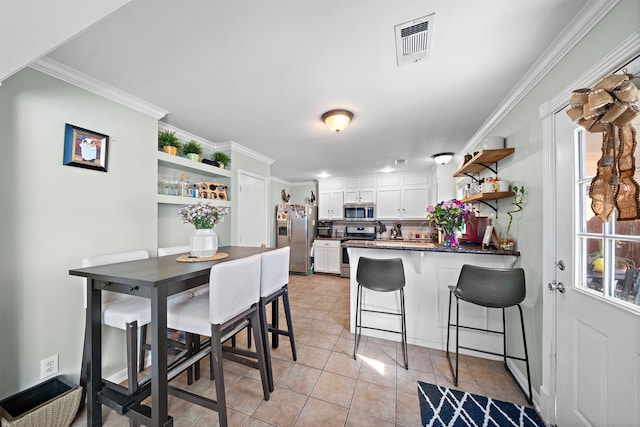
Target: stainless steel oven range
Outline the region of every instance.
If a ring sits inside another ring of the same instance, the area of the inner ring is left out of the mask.
[[[376,236],[376,226],[347,226],[345,232],[345,237],[341,239],[341,243],[350,240],[375,240]],[[350,266],[347,248],[342,248],[341,253],[341,277],[350,278]]]

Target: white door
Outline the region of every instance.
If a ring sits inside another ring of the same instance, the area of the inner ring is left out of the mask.
[[[556,314],[556,425],[564,426],[640,426],[640,305],[640,298],[634,298],[635,290],[624,289],[625,270],[640,266],[640,219],[624,224],[613,221],[602,223],[591,211],[588,191],[601,152],[602,134],[590,134],[573,124],[563,110],[555,114],[556,179],[555,232],[556,264],[562,262],[565,268],[557,267],[555,282],[564,284],[565,293],[555,292]]]
[[[236,216],[238,222],[237,233],[237,239],[238,245],[258,247],[262,245],[267,245],[267,221],[269,217],[267,208],[266,178],[262,176],[257,175],[244,171],[238,171],[238,212]]]

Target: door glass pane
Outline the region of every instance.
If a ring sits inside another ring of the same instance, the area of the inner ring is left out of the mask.
[[[582,166],[581,178],[593,178],[596,174],[598,161],[602,155],[602,133],[591,133],[584,131],[582,135],[585,141],[583,157],[584,163]]]
[[[615,240],[615,268],[614,287],[612,287],[612,297],[631,304],[640,305],[640,296],[638,291],[640,288],[640,275],[638,275],[640,263],[640,242],[635,241]]]
[[[604,261],[603,239],[589,238],[581,239],[581,258],[585,260],[581,267],[584,271],[582,284],[588,288],[601,292],[603,291]]]
[[[580,231],[583,233],[590,233],[601,234],[603,231],[603,221],[592,212],[591,205],[592,200],[589,196],[589,190],[590,182],[584,182],[580,185],[581,209],[582,214],[581,216]]]

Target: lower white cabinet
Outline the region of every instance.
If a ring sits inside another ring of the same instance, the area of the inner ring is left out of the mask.
[[[338,240],[314,240],[314,271],[317,272],[340,274],[341,259],[341,242]]]

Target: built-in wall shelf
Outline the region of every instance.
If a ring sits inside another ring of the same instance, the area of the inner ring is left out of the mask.
[[[490,170],[497,175],[497,162],[514,153],[515,148],[504,148],[502,149],[482,150],[463,165],[454,173],[453,177],[461,177],[466,176],[471,178],[477,182],[479,181],[475,175],[486,170]],[[489,207],[497,213],[498,207],[498,200],[509,197],[513,197],[515,193],[512,191],[504,191],[500,192],[493,192],[479,193],[460,200],[465,203],[481,203]],[[493,200],[495,203],[488,203]]]
[[[461,177],[466,176],[471,177],[487,169],[488,169],[497,174],[497,167],[491,167],[500,160],[514,153],[515,149],[513,148],[504,148],[502,149],[482,150],[463,165],[454,173],[453,177]]]
[[[231,171],[214,166],[158,151],[158,167],[168,168],[172,174],[178,176],[183,173],[187,175],[197,175],[196,180],[220,182],[228,187],[230,183]],[[186,197],[173,195],[157,194],[157,204],[182,205],[192,204],[200,202],[206,202],[216,206],[231,206],[231,202],[226,200]]]
[[[490,201],[497,201],[497,200],[509,197],[514,197],[515,193],[511,191],[505,192],[498,192],[482,193],[476,194],[470,197],[465,198],[461,200],[464,203],[481,203],[487,206],[497,212],[497,203],[495,206],[487,202]]]
[[[200,202],[208,203],[215,206],[227,207],[231,207],[231,202],[212,199],[197,198],[158,194],[157,197],[157,204],[170,204],[183,205],[194,204]]]
[[[212,176],[226,177],[231,178],[231,171],[214,166],[173,155],[172,155],[159,151],[157,152],[158,158],[158,165],[181,170],[188,173],[204,174]]]

